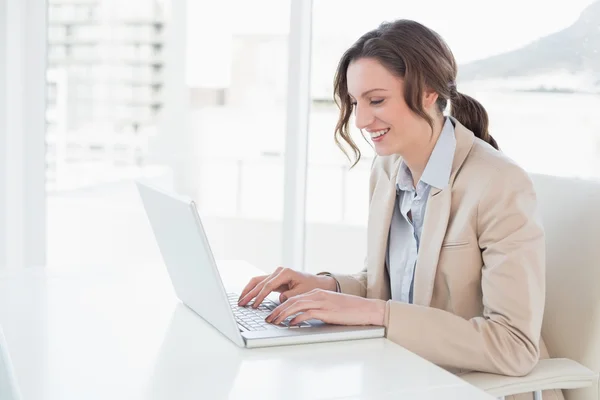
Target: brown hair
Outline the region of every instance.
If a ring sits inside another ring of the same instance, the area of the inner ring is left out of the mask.
[[[426,120],[433,130],[433,121],[422,107],[423,92],[427,87],[439,94],[437,102],[438,109],[442,114],[450,100],[450,114],[481,139],[498,149],[497,143],[488,132],[489,122],[487,112],[481,104],[471,97],[458,92],[456,85],[457,68],[455,58],[445,41],[435,32],[419,23],[409,20],[382,23],[378,28],[367,33],[358,39],[343,55],[338,65],[334,80],[334,99],[340,110],[339,118],[335,130],[335,142],[348,155],[341,141],[349,145],[355,157],[354,166],[360,160],[361,152],[350,136],[349,129],[349,122],[353,107],[348,93],[346,72],[351,62],[361,58],[375,58],[392,73],[404,80],[404,99],[411,110]]]

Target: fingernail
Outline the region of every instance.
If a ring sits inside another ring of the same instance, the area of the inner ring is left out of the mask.
[[[288,298],[284,295],[282,295],[281,298],[281,302],[285,302],[287,299]]]

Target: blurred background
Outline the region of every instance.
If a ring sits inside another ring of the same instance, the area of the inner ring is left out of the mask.
[[[215,256],[220,259],[243,259],[268,272],[282,263],[282,222],[284,206],[284,165],[288,94],[290,0],[223,0],[219,2],[200,0],[48,0],[47,131],[46,135],[47,263],[54,268],[79,268],[109,264],[138,269],[163,263],[132,181],[140,178],[187,193],[197,201]],[[365,253],[369,170],[374,152],[355,130],[364,158],[354,169],[332,140],[338,111],[332,99],[334,70],[342,53],[361,35],[384,21],[400,18],[416,19],[445,37],[459,63],[458,90],[477,98],[489,112],[492,133],[503,151],[531,172],[594,179],[600,178],[600,2],[577,0],[550,3],[541,0],[486,2],[470,0],[409,2],[376,0],[368,1],[314,0],[312,10],[310,91],[304,264],[289,266],[313,272],[325,270],[351,272],[361,269]]]

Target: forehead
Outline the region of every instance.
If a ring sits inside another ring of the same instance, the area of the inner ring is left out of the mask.
[[[376,88],[380,88],[388,90],[393,90],[401,84],[402,80],[391,73],[377,60],[370,58],[361,58],[350,63],[346,72],[348,90],[349,94],[354,97],[359,97],[365,92]]]

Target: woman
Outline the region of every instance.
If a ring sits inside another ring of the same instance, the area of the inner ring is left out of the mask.
[[[348,144],[358,162],[361,153],[350,136],[348,126],[353,112],[357,128],[370,136],[377,154],[371,170],[367,255],[364,269],[356,275],[322,274],[312,275],[280,267],[272,275],[255,277],[243,291],[238,304],[245,306],[253,299],[255,308],[272,291],[280,292],[281,304],[267,317],[267,322],[278,323],[295,314],[291,324],[314,318],[333,324],[369,324],[386,326],[386,337],[415,353],[453,372],[478,371],[517,376],[529,373],[541,357],[547,357],[540,336],[545,297],[545,257],[544,232],[536,214],[536,193],[526,172],[503,154],[488,131],[488,118],[485,110],[476,100],[459,92],[456,86],[457,68],[453,54],[438,34],[414,21],[401,20],[385,24],[361,37],[342,57],[335,78],[335,97],[341,111],[335,134],[338,145]],[[545,399],[561,395],[557,393],[545,393]],[[450,103],[450,117],[443,115]]]

